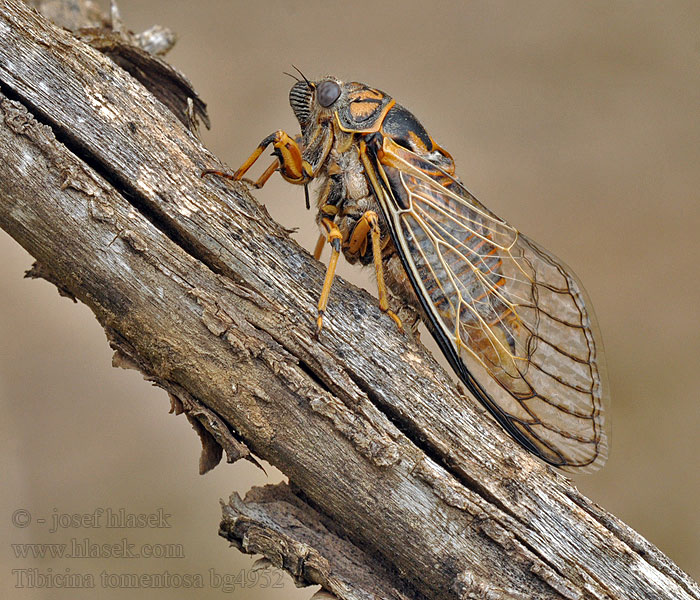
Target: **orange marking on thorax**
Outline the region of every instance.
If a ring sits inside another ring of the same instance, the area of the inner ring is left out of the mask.
[[[423,152],[427,152],[428,148],[420,137],[413,131],[409,131],[409,137],[416,148]]]
[[[388,112],[396,103],[394,99],[391,99],[379,114],[371,127],[359,129],[349,129],[344,127],[341,122],[338,112],[336,110],[334,113],[337,125],[340,130],[347,133],[351,132],[362,133],[373,133],[379,131]]]
[[[351,94],[351,101],[362,100],[368,99],[371,100],[382,100],[385,96],[383,93],[377,90],[369,88],[366,88],[355,92]]]

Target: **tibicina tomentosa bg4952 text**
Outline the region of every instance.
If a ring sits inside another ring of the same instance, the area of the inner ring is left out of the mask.
[[[297,80],[290,92],[290,103],[302,130],[296,139],[281,130],[267,136],[234,175],[205,170],[239,181],[270,144],[276,159],[253,185],[260,188],[276,170],[287,182],[303,185],[318,179],[317,220],[322,232],[315,254],[318,259],[327,240],[332,252],[318,306],[317,331],[321,329],[338,258],[341,251],[349,262],[375,266],[380,307],[401,327],[401,321],[389,306],[392,298],[413,307],[426,324],[453,369],[469,390],[519,444],[548,463],[567,470],[595,470],[606,461],[608,445],[604,425],[603,404],[608,392],[604,375],[602,351],[590,305],[576,276],[561,262],[482,205],[456,177],[453,157],[435,142],[416,118],[387,94],[368,85],[326,77],[317,81]]]

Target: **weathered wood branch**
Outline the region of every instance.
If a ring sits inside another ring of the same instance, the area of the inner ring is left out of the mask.
[[[135,366],[172,395],[174,407],[195,419],[209,450],[202,468],[217,462],[222,445],[231,461],[253,452],[283,470],[292,484],[253,490],[244,501],[235,496],[224,509],[221,533],[245,551],[262,553],[305,583],[319,583],[341,598],[395,598],[700,599],[700,588],[654,546],[578,492],[566,479],[526,454],[472,404],[420,345],[400,334],[369,295],[339,280],[334,287],[323,336],[313,339],[313,319],[324,268],[295,244],[242,187],[199,178],[202,169],[221,166],[164,104],[110,59],[14,0],[0,2],[0,225],[37,259],[48,279],[91,308],[108,333],[118,366]]]

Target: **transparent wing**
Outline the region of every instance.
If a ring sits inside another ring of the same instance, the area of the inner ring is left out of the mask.
[[[379,158],[374,162],[378,175],[374,185],[397,247],[436,338],[458,374],[496,418],[521,444],[549,463],[565,469],[596,470],[607,458],[607,438],[604,428],[603,404],[608,390],[602,372],[602,349],[594,334],[594,319],[579,281],[565,265],[480,204],[456,179],[421,157],[385,138]],[[498,385],[475,381],[479,371],[486,371]]]

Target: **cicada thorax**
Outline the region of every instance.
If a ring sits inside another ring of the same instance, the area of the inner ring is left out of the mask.
[[[370,241],[370,231],[363,218],[369,213],[375,213],[379,221],[381,248],[391,254],[391,239],[386,222],[366,177],[356,151],[339,151],[334,147],[330,153],[328,164],[322,174],[317,202],[318,208],[317,219],[319,223],[325,218],[331,218],[342,234],[341,248],[346,260],[352,264],[359,263],[365,265],[372,264],[374,260],[373,251]],[[338,145],[342,148],[342,135]]]
[[[375,132],[381,127],[387,114],[395,104],[394,100],[383,92],[360,83],[348,83],[334,111],[335,118],[340,130],[353,133],[364,134]]]
[[[416,118],[384,92],[360,83],[347,83],[333,112],[332,134],[328,128],[328,121],[317,118],[317,124],[304,128],[304,157],[313,165],[323,154],[326,162],[318,174],[321,183],[318,201],[318,221],[332,214],[343,235],[343,249],[346,259],[352,263],[369,264],[373,262],[373,254],[367,237],[369,232],[356,229],[362,215],[371,210],[378,215],[382,234],[382,256],[388,262],[395,254],[389,228],[361,160],[359,147],[362,140],[376,142],[386,137],[435,163],[436,167],[449,174],[454,173],[454,164],[450,155],[436,144]],[[332,139],[327,155],[322,152],[327,147],[318,140],[327,141],[331,135]]]
[[[324,114],[316,116],[316,123],[306,128],[304,132],[304,157],[312,164],[323,156],[324,163],[318,173],[319,188],[317,222],[321,223],[325,219],[331,218],[342,234],[342,251],[349,263],[373,264],[374,257],[366,215],[376,213],[379,223],[382,254],[391,255],[391,239],[388,226],[367,177],[359,156],[359,144],[362,137],[377,132],[395,103],[390,97],[380,91],[358,83],[346,84],[340,98],[330,117]]]

